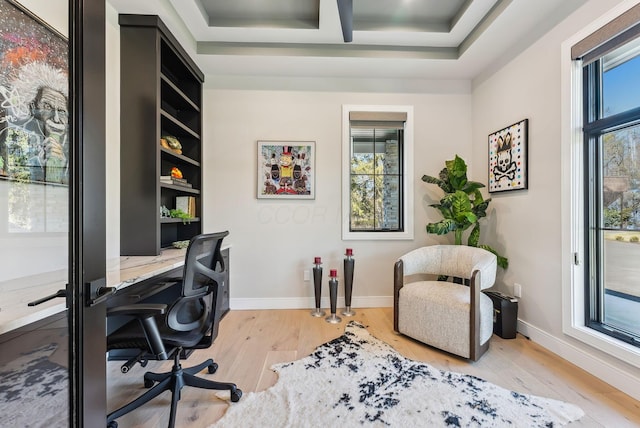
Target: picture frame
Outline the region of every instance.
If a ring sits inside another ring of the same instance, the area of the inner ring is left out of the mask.
[[[489,154],[488,191],[491,193],[525,189],[528,189],[528,119],[524,119],[511,125],[488,135]]]
[[[257,199],[285,199],[294,200],[315,199],[315,141],[257,141]]]
[[[0,0],[0,174],[14,180],[61,184],[68,184],[69,150],[69,92],[68,39],[18,2],[13,0]]]

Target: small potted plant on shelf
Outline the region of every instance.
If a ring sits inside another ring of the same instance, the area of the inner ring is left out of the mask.
[[[464,160],[456,155],[454,159],[445,161],[445,167],[440,172],[438,177],[423,174],[422,181],[427,183],[435,184],[443,190],[444,194],[439,203],[430,205],[430,206],[439,210],[443,217],[440,221],[427,224],[426,229],[428,233],[443,235],[450,232],[454,232],[454,244],[462,245],[463,233],[473,226],[468,236],[466,246],[479,247],[491,252],[497,256],[497,265],[505,269],[508,267],[508,259],[489,246],[479,244],[480,236],[480,225],[479,220],[487,215],[486,211],[491,199],[484,199],[479,189],[484,188],[485,184],[467,180],[467,166]]]

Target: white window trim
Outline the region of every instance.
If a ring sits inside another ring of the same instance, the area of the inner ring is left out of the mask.
[[[414,240],[414,217],[413,210],[414,180],[413,173],[414,133],[413,106],[383,105],[343,105],[342,112],[342,240]],[[405,112],[407,117],[404,133],[403,160],[403,187],[404,191],[403,200],[404,232],[353,232],[349,231],[350,219],[350,168],[351,150],[350,123],[349,114],[352,111],[381,112]]]
[[[561,55],[561,121],[562,125],[561,146],[561,163],[563,167],[561,176],[562,248],[562,325],[563,333],[636,367],[640,367],[640,349],[636,347],[590,328],[585,325],[585,305],[586,297],[584,283],[584,205],[584,175],[582,143],[582,67],[579,61],[571,61],[571,46],[624,12],[630,6],[616,8],[562,44]]]

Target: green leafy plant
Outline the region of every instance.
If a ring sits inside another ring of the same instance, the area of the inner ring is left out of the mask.
[[[173,218],[179,218],[183,220],[183,224],[185,224],[189,223],[192,218],[190,215],[182,210],[178,209],[171,209],[170,212],[170,217]]]
[[[467,246],[479,247],[491,252],[497,256],[497,264],[505,270],[508,266],[508,259],[500,255],[491,246],[479,244],[480,234],[480,225],[479,220],[487,215],[486,211],[491,199],[484,199],[479,189],[484,188],[485,184],[467,180],[467,166],[464,160],[456,155],[454,160],[445,161],[445,167],[440,172],[438,177],[423,175],[422,180],[427,183],[436,185],[444,191],[444,195],[438,204],[429,205],[439,210],[443,217],[440,221],[426,225],[427,232],[439,235],[444,235],[450,232],[454,232],[454,244],[462,245],[463,235],[466,230],[472,227],[467,239]]]

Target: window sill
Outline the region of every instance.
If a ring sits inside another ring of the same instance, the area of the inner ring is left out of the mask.
[[[414,240],[413,231],[395,232],[354,232],[344,231],[343,233],[342,240],[346,241],[349,240],[368,240],[377,241],[400,240]]]
[[[640,368],[640,349],[632,345],[614,338],[585,326],[572,326],[564,329],[564,333],[584,343],[610,355],[617,358],[626,363]]]

